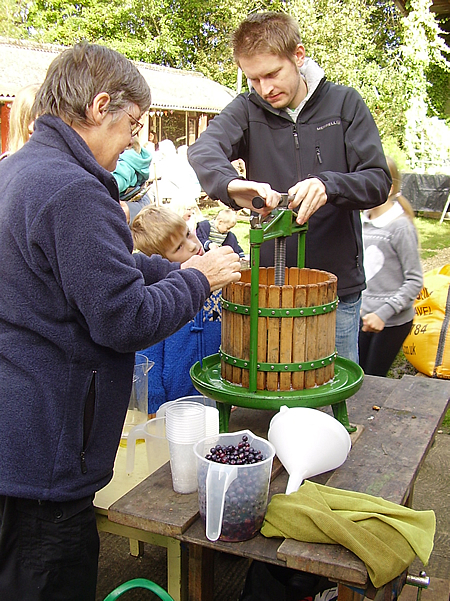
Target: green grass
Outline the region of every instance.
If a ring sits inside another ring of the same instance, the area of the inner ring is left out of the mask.
[[[427,259],[434,256],[437,251],[450,246],[450,221],[444,221],[441,225],[437,219],[419,217],[415,219],[415,224],[419,234],[420,246],[420,254],[422,259]]]
[[[444,428],[449,429],[450,429],[450,410],[449,410],[444,418],[442,425]]]

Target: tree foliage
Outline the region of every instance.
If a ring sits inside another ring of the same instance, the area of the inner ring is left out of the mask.
[[[427,119],[444,116],[443,89],[448,96],[449,68],[444,56],[448,49],[443,42],[436,19],[429,9],[432,0],[408,0],[408,16],[402,15],[392,0],[217,0],[213,3],[207,0],[63,0],[3,0],[7,9],[7,18],[2,22],[0,34],[71,46],[81,40],[104,44],[121,52],[131,59],[184,69],[193,69],[222,84],[235,88],[237,71],[231,55],[230,34],[248,13],[260,10],[286,11],[298,20],[307,54],[320,64],[330,80],[354,87],[359,90],[373,114],[383,139],[405,151],[413,167],[420,163],[425,131],[430,129]]]

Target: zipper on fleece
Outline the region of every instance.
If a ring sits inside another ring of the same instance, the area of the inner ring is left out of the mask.
[[[88,392],[85,402],[83,415],[82,450],[80,454],[81,468],[82,475],[87,473],[87,468],[85,454],[93,423],[95,410],[96,391],[95,380],[96,382],[97,371],[93,370]]]
[[[87,468],[85,458],[85,451],[82,451],[80,455],[81,463],[81,470],[82,474],[86,474],[87,472]]]

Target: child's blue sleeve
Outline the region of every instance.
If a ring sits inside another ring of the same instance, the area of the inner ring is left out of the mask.
[[[178,331],[163,341],[141,352],[147,356],[155,365],[148,373],[148,397],[149,413],[156,413],[157,409],[165,402],[187,396],[200,394],[193,385],[189,374],[191,366],[205,357],[219,352],[221,340],[221,308],[220,303],[221,289],[211,294],[201,311],[197,314],[195,318]]]

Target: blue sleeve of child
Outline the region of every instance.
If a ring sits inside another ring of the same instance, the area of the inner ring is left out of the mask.
[[[246,255],[245,254],[242,248],[239,244],[236,236],[233,232],[229,232],[223,244],[225,245],[229,245],[233,250],[235,252],[242,258]]]
[[[207,220],[206,220],[199,222],[197,225],[196,234],[198,238],[202,245],[203,246],[205,246],[205,243],[208,241],[210,233],[210,222]]]

